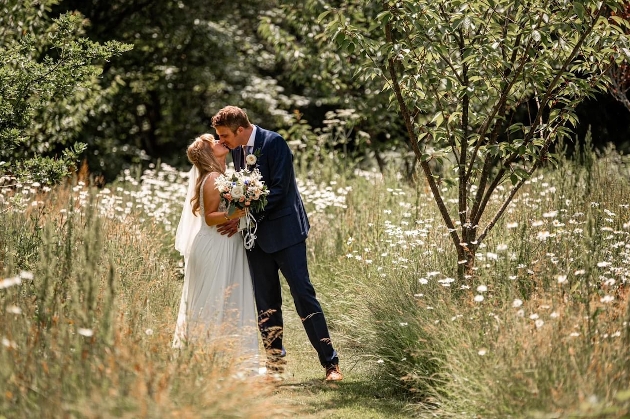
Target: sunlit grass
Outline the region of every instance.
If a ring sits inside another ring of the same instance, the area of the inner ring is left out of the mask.
[[[270,389],[258,380],[242,374],[227,348],[204,345],[177,351],[171,347],[176,307],[181,291],[181,270],[167,243],[162,223],[142,222],[131,213],[112,216],[106,203],[82,185],[71,189],[61,188],[41,194],[29,194],[37,205],[27,204],[22,197],[12,195],[5,198],[0,217],[3,227],[0,242],[3,252],[0,300],[0,415],[13,418],[94,417],[128,418],[265,417],[283,413],[283,407],[269,404],[266,397]]]
[[[334,399],[331,390],[345,397],[398,398],[382,415],[392,417],[392,410],[405,403],[413,410],[444,417],[623,417],[630,409],[628,278],[630,274],[630,180],[627,160],[610,151],[584,166],[563,160],[557,169],[543,171],[528,181],[476,255],[475,275],[461,284],[457,279],[457,257],[447,230],[425,184],[410,184],[398,176],[361,172],[347,173],[332,164],[312,173],[299,173],[299,184],[312,226],[308,242],[310,275],[323,305],[349,384],[313,390],[313,403]],[[198,348],[175,357],[170,347],[182,277],[182,262],[172,244],[185,192],[186,174],[164,165],[141,173],[126,172],[117,183],[93,192],[83,185],[47,192],[35,185],[21,185],[1,195],[0,267],[2,273],[0,327],[0,412],[43,412],[41,405],[52,405],[50,412],[77,412],[89,417],[105,411],[108,415],[206,417],[226,411],[251,417],[273,416],[265,397],[268,387],[222,378],[234,375],[216,351]],[[288,390],[322,371],[312,371],[315,357],[306,347],[306,355],[293,355],[293,369],[307,364],[287,383]],[[455,191],[442,187],[448,206],[456,203]],[[351,417],[352,404],[346,403],[339,417]],[[290,338],[306,337],[296,324]],[[208,391],[220,381],[224,385],[215,396]],[[236,392],[235,400],[220,391]],[[365,407],[362,414],[380,415]],[[499,195],[489,205],[499,206]]]

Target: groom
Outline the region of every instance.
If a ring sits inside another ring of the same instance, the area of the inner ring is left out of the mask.
[[[254,166],[258,168],[269,190],[266,208],[255,214],[258,226],[255,246],[247,253],[254,289],[260,329],[267,357],[268,371],[283,373],[282,345],[283,327],[281,286],[279,272],[286,278],[298,313],[311,343],[318,354],[320,363],[326,369],[326,381],[337,381],[343,378],[338,365],[338,356],[333,347],[324,315],[309,276],[305,242],[309,229],[309,224],[297,186],[292,160],[293,156],[286,142],[278,133],[266,130],[250,123],[244,110],[234,106],[227,106],[219,111],[211,120],[220,142],[232,150],[232,156],[236,171],[245,168],[245,157],[251,154],[257,157]],[[221,226],[220,231],[231,236],[237,229],[236,220]]]

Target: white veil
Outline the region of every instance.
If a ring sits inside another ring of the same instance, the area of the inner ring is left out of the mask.
[[[186,315],[188,288],[189,279],[187,269],[187,264],[191,246],[194,239],[201,227],[201,218],[192,213],[192,207],[191,200],[195,193],[195,188],[199,173],[198,169],[193,165],[188,174],[189,179],[188,188],[176,234],[175,241],[175,249],[179,251],[184,257],[184,267],[185,271],[184,282],[174,337],[172,346],[175,348],[181,348],[186,338]]]
[[[192,213],[192,206],[190,201],[194,196],[196,183],[200,173],[194,164],[188,174],[189,179],[188,188],[176,234],[175,241],[175,249],[179,251],[182,256],[183,254],[186,264],[190,252],[190,248],[193,240],[200,229],[201,225],[201,218]]]

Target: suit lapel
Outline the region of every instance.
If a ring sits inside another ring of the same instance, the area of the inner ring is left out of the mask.
[[[260,154],[260,150],[262,149],[263,143],[263,135],[264,137],[262,130],[259,126],[256,126],[257,128],[254,145],[253,150],[252,152],[255,153]]]
[[[264,152],[263,151],[263,147],[265,144],[265,134],[261,128],[258,125],[255,139],[253,152],[257,155],[258,160],[257,161],[257,166],[263,176],[263,181],[267,174],[267,166],[266,164],[268,156],[263,156]]]

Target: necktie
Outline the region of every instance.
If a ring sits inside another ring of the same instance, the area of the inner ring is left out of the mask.
[[[243,146],[243,167],[247,167],[248,166],[247,163],[246,158],[250,153],[251,155],[251,146]]]

